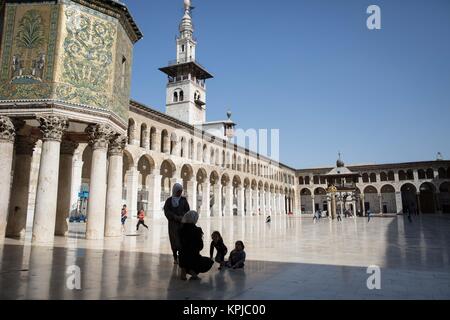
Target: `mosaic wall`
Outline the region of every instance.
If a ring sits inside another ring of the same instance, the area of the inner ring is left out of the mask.
[[[5,12],[5,20],[3,32],[0,78],[0,100],[45,99],[50,97],[52,89],[51,83],[53,76],[54,56],[57,27],[58,11],[56,6],[46,5],[37,6],[33,5],[15,6],[7,5]]]
[[[64,0],[61,5],[39,4],[20,5],[8,4],[6,8],[2,44],[0,79],[0,100],[22,100],[55,99],[74,104],[106,109],[112,111],[124,120],[128,120],[128,113],[133,45],[120,23],[116,19],[70,1]]]

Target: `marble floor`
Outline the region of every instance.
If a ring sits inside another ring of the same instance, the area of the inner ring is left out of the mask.
[[[127,230],[122,237],[98,241],[84,240],[84,224],[71,224],[68,238],[57,237],[53,243],[32,245],[30,229],[23,240],[7,239],[0,241],[0,299],[175,299],[179,300],[198,299],[256,299],[260,300],[291,299],[450,299],[450,216],[440,215],[413,217],[412,224],[402,216],[375,217],[369,222],[364,218],[348,218],[341,222],[324,220],[314,223],[310,217],[273,216],[270,224],[265,223],[265,217],[215,217],[200,219],[199,224],[204,230],[205,247],[202,254],[209,255],[210,234],[215,230],[220,231],[228,248],[232,249],[234,241],[241,240],[245,243],[247,256],[246,269],[218,271],[216,265],[198,281],[182,281],[178,279],[179,270],[172,262],[166,220],[147,221],[151,230],[142,229],[135,233],[135,222],[127,221]],[[371,265],[379,266],[381,271],[381,289],[368,290],[366,283],[369,275],[366,268]],[[81,290],[70,290],[67,284],[70,275],[66,272],[70,266],[79,266]]]

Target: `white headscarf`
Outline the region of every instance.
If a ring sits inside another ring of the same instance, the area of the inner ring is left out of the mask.
[[[184,215],[182,219],[182,223],[189,224],[196,224],[199,218],[199,214],[195,211],[193,211],[191,210]]]
[[[171,203],[172,201],[172,206],[176,208],[179,206],[179,202],[181,198],[181,196],[177,196],[177,194],[179,191],[183,191],[183,187],[181,184],[177,183],[176,182],[173,186],[172,191],[172,198]]]

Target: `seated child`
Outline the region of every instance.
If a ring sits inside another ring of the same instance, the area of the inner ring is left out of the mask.
[[[221,270],[225,263],[225,256],[227,252],[227,248],[224,244],[223,240],[219,232],[218,231],[214,231],[211,236],[212,237],[212,241],[210,247],[210,257],[212,261],[214,251],[214,247],[217,251],[217,255],[216,253],[215,261],[220,264],[219,269],[220,270]]]
[[[246,258],[246,254],[244,250],[244,245],[242,241],[236,241],[235,245],[235,249],[230,253],[229,260],[226,264],[227,267],[235,269],[244,267],[244,263]]]

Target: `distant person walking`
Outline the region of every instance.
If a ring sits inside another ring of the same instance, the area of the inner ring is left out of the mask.
[[[372,213],[370,209],[368,211],[367,209],[368,222],[370,222],[371,217]]]
[[[178,264],[178,259],[179,251],[181,246],[179,232],[182,226],[182,219],[185,214],[190,211],[190,207],[186,198],[182,196],[183,191],[183,187],[180,183],[175,183],[172,189],[172,196],[167,199],[164,206],[164,211],[165,215],[168,220],[168,225],[169,237],[174,260],[174,264]]]
[[[338,212],[337,215],[337,221],[342,221],[341,212]],[[346,214],[344,211],[344,216]]]
[[[314,223],[318,222],[318,221],[320,218],[320,214],[319,210],[316,210],[313,216],[313,221]]]
[[[138,222],[136,226],[136,231],[138,231],[140,226],[141,225],[142,225],[146,228],[149,229],[147,225],[145,223],[145,215],[144,210],[140,209],[142,210],[139,210],[138,215]]]
[[[271,221],[271,216],[268,216],[266,219],[266,223],[270,223]]]
[[[412,222],[412,220],[411,211],[415,211],[415,210],[414,206],[412,210],[407,209],[407,217],[410,223]]]
[[[128,210],[126,205],[123,205],[123,207],[121,211],[121,219],[122,229],[125,230],[125,223],[128,217]]]

